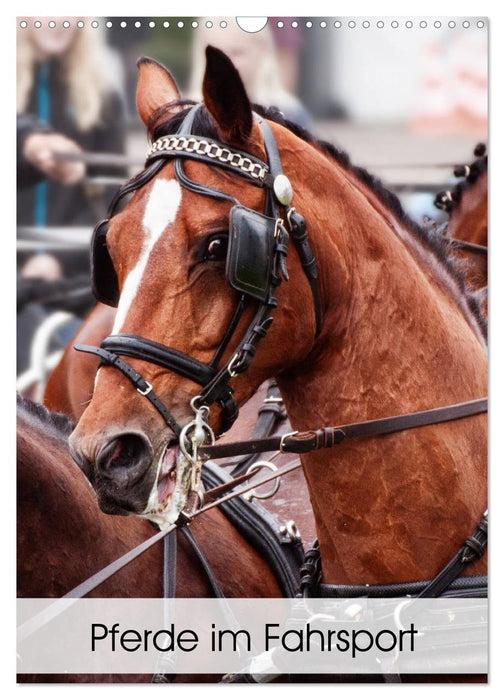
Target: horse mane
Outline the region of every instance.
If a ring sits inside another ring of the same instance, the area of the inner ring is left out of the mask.
[[[27,423],[34,424],[48,436],[66,442],[75,425],[72,421],[66,414],[51,412],[43,405],[22,396],[18,393],[17,400],[18,417],[24,418]]]
[[[406,229],[419,239],[435,256],[455,282],[461,294],[465,299],[483,335],[487,338],[487,321],[481,309],[479,296],[468,289],[465,282],[465,273],[459,260],[451,254],[453,250],[449,241],[439,234],[439,230],[431,226],[422,226],[409,217],[403,208],[399,198],[384,185],[381,180],[363,168],[352,163],[348,154],[331,143],[314,137],[310,132],[284,117],[283,113],[275,107],[265,107],[254,104],[253,109],[260,116],[284,127],[297,137],[315,147],[361,181],[381,202]],[[164,122],[159,123],[151,136],[153,141],[161,137],[175,133],[185,117],[189,107],[196,103],[191,100],[181,100],[170,107],[179,106],[184,108]],[[218,135],[213,120],[206,109],[199,109],[196,113],[191,132],[195,135],[218,140]]]

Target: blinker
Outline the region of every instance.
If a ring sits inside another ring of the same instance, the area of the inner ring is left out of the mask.
[[[109,223],[109,219],[104,219],[97,224],[93,232],[91,243],[91,278],[92,290],[95,297],[100,302],[113,307],[117,307],[119,299],[119,288],[117,276],[108,249],[106,239]]]
[[[254,298],[264,303],[268,302],[270,293],[271,275],[275,250],[275,239],[276,219],[261,214],[242,205],[236,205],[230,210],[229,229],[229,244],[226,265],[226,274],[229,284],[236,290]]]

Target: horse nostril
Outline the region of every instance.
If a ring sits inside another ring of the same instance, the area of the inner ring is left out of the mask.
[[[116,437],[108,442],[102,449],[99,454],[96,461],[97,468],[103,473],[113,471],[142,471],[150,464],[152,457],[151,451],[146,439],[142,435],[131,433],[126,433]]]

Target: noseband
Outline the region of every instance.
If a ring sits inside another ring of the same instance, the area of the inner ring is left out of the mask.
[[[273,320],[271,312],[277,305],[275,290],[283,279],[288,280],[286,261],[289,236],[293,240],[313,295],[317,337],[321,328],[320,306],[317,288],[317,266],[308,239],[304,218],[291,207],[292,189],[289,181],[283,173],[276,140],[268,124],[259,117],[267,159],[266,163],[245,152],[233,150],[218,141],[190,134],[195,116],[202,105],[195,105],[187,113],[176,134],[159,138],[150,147],[145,170],[123,186],[116,194],[111,204],[107,218],[95,227],[91,245],[91,268],[93,292],[98,301],[116,307],[119,301],[118,279],[107,246],[106,238],[109,223],[121,199],[149,182],[170,158],[175,160],[175,175],[183,187],[199,195],[233,202],[229,217],[229,239],[226,266],[226,275],[229,285],[240,294],[236,309],[222,340],[209,364],[205,364],[177,350],[136,335],[120,334],[106,337],[100,347],[76,345],[76,350],[97,355],[103,364],[115,367],[129,379],[138,391],[148,399],[178,438],[182,429],[156,394],[151,385],[121,357],[127,356],[158,365],[191,380],[203,388],[198,394],[198,404],[208,406],[216,402],[221,408],[221,432],[227,431],[238,417],[238,409],[229,380],[249,368],[261,338],[265,336]],[[225,169],[244,178],[251,184],[265,189],[265,206],[262,214],[243,206],[234,196],[188,179],[183,167],[183,159],[190,159]],[[247,306],[248,300],[258,303],[257,311],[226,365],[218,369],[219,364]],[[286,223],[279,215],[281,206],[286,210]]]

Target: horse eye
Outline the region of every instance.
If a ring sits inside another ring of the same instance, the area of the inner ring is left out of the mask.
[[[218,236],[220,237],[215,237],[210,240],[207,246],[205,257],[206,260],[225,260],[226,256],[227,256],[228,240],[227,236]]]

